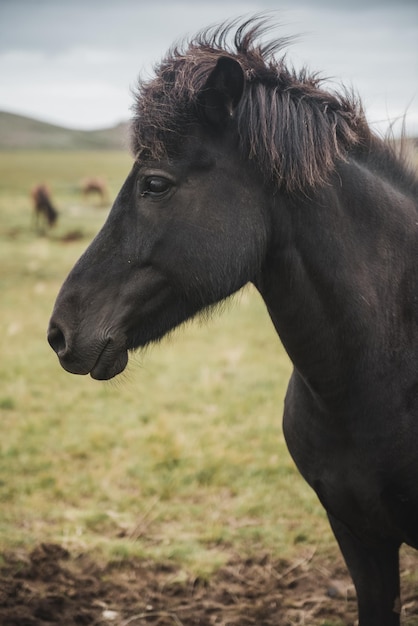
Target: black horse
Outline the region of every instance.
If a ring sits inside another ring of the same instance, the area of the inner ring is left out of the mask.
[[[266,22],[258,19],[241,24],[232,23],[201,33],[183,49],[172,49],[149,82],[140,83],[136,96],[132,135],[135,163],[116,200],[105,225],[68,276],[58,296],[49,329],[49,341],[66,371],[108,380],[126,368],[128,352],[157,340],[176,326],[252,282],[259,291],[294,366],[285,401],[284,431],[288,447],[299,469],[324,506],[357,590],[360,626],[394,626],[400,623],[399,547],[404,542],[418,549],[418,179],[389,145],[371,133],[359,101],[350,92],[330,93],[316,75],[289,69],[278,54],[288,40],[267,44],[260,43]]]

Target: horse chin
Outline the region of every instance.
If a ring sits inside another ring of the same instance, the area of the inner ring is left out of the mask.
[[[121,355],[114,361],[110,363],[104,362],[100,359],[95,365],[90,372],[91,377],[96,380],[108,380],[115,377],[119,374],[125,369],[128,362],[128,355],[126,351],[125,353]]]
[[[109,344],[108,343],[100,354],[96,362],[90,371],[90,376],[96,380],[108,380],[118,375],[126,368],[128,361],[128,354],[127,350],[121,350],[119,353],[115,354],[115,352]]]

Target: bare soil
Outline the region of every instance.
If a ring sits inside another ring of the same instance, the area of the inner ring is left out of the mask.
[[[142,625],[165,626],[291,626],[295,625],[320,626],[355,625],[356,606],[353,588],[342,561],[325,560],[314,554],[299,562],[273,561],[267,556],[249,560],[233,558],[207,581],[184,576],[183,572],[171,564],[158,564],[150,561],[136,560],[103,566],[93,561],[88,554],[72,555],[62,546],[54,544],[41,544],[29,554],[15,552],[3,554],[3,564],[0,570],[0,626],[138,626]],[[418,591],[413,573],[418,570],[418,553],[408,551],[402,562],[403,577],[403,625],[418,626]]]

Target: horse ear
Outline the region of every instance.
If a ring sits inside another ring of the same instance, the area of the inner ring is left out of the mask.
[[[199,111],[209,123],[218,127],[224,127],[232,115],[240,100],[244,89],[244,72],[239,62],[229,57],[224,56],[219,58],[214,68],[208,78],[198,97]]]

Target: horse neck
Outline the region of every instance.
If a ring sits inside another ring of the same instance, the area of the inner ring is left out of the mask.
[[[392,342],[399,341],[397,324],[400,290],[405,288],[404,279],[413,263],[418,243],[417,210],[411,200],[363,166],[353,162],[341,166],[332,184],[307,198],[296,200],[281,198],[274,208],[272,243],[267,261],[257,286],[266,304],[275,327],[298,373],[316,395],[341,403],[342,396],[348,398],[356,386],[366,388],[369,383],[370,360],[386,359]],[[417,281],[417,267],[412,269]]]

